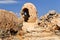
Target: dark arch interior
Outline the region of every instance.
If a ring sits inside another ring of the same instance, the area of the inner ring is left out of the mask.
[[[29,12],[30,11],[26,8],[24,8],[23,11],[24,17],[24,21],[27,22],[29,17],[30,17]]]

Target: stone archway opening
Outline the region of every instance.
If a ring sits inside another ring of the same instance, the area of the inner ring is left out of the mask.
[[[27,22],[28,22],[29,16],[30,18],[29,12],[30,11],[26,8],[23,9],[24,21]]]

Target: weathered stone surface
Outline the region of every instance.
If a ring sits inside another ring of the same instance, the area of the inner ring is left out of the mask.
[[[13,12],[10,11],[6,11],[6,10],[0,10],[0,38],[1,38],[1,40],[13,40],[11,38],[14,38],[12,36],[17,35],[18,32],[20,31],[22,24],[20,25],[20,23],[17,16]],[[17,36],[16,37],[17,37]],[[11,37],[11,38],[10,38]],[[10,38],[10,39],[9,38]]]
[[[55,11],[54,10],[50,11],[45,15],[39,18],[41,19],[38,19],[37,15],[37,11],[35,7],[32,3],[28,3],[24,4],[24,6],[22,8],[21,13],[21,17],[19,18],[12,12],[4,10],[0,10],[0,40],[60,40],[60,14],[59,14]]]
[[[47,28],[53,31],[53,30],[57,30],[59,27],[59,25],[60,21],[59,23],[60,17],[59,15],[60,15],[60,14],[57,14],[54,10],[53,11],[49,11],[47,15],[41,17],[40,20],[40,24],[41,22],[40,26],[44,27],[46,26],[46,28]],[[44,26],[42,26],[42,25],[43,25]]]
[[[59,36],[60,34],[60,24],[59,26],[60,22],[59,23],[60,19],[60,14],[58,14],[53,10],[51,11],[49,11],[48,14],[45,15],[41,17],[39,21],[38,20],[36,24],[36,22],[34,23],[29,23],[25,22],[27,23],[23,22],[23,26],[22,29],[24,32],[23,31],[24,35],[22,35],[22,39],[25,40],[60,40]]]
[[[21,10],[21,16],[25,22],[31,22],[29,23],[36,22],[37,18],[37,11],[35,7],[32,3],[28,3],[24,4],[24,5]]]

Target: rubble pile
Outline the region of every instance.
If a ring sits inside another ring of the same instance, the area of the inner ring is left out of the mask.
[[[59,30],[60,25],[59,27],[60,21],[59,23],[60,19],[60,14],[56,13],[56,11],[52,10],[53,11],[49,11],[48,14],[44,15],[45,16],[40,17],[40,25],[39,23],[40,27],[43,27],[47,30],[52,31]]]
[[[59,26],[60,22],[59,23],[60,19],[60,13],[59,15],[56,11],[52,10],[53,11],[50,11],[45,15],[41,17],[40,16],[39,22],[38,22],[35,24],[33,25],[35,26],[30,26],[29,22],[28,25],[26,22],[25,25],[27,24],[27,26],[26,29],[27,27],[26,31],[25,31],[23,36],[22,37],[23,40],[53,40],[51,39],[56,40],[60,40],[59,35],[60,37],[60,24]],[[32,25],[32,23],[30,24]],[[29,28],[28,26],[29,24]]]
[[[40,20],[37,16],[37,12],[36,9],[34,5],[30,3],[26,3],[26,5],[25,3],[21,10],[21,17],[23,20],[23,24],[22,29],[23,33],[21,37],[22,37],[22,40],[53,40],[51,39],[56,40],[60,40],[58,36],[59,36],[60,32],[59,34],[60,30],[60,25],[58,24],[60,24],[59,20],[60,22],[60,14],[59,14],[55,11],[54,10],[50,11],[45,15],[41,17],[40,16]],[[27,6],[28,6],[28,7],[27,8]],[[34,11],[34,9],[35,9],[35,10]],[[32,10],[33,10],[33,11],[32,12]]]

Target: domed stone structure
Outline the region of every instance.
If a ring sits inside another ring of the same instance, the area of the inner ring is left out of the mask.
[[[21,11],[21,17],[23,20],[23,25],[22,29],[26,32],[28,29],[30,32],[31,28],[33,28],[35,26],[38,18],[37,17],[37,11],[35,6],[31,3],[25,3],[22,8]]]
[[[23,26],[22,29],[24,34],[25,32],[28,36],[28,32],[33,32],[31,31],[35,30],[35,25],[36,27],[38,19],[37,15],[37,11],[35,6],[31,3],[25,3],[22,8],[21,11],[21,17],[23,20]],[[25,37],[23,38],[25,39],[21,38],[24,40],[28,40],[24,38],[27,38]],[[22,35],[22,36],[26,36],[24,35],[26,34]]]
[[[27,3],[23,5],[21,12],[21,17],[22,17],[24,22],[30,22],[28,23],[36,22],[37,18],[37,11],[35,6],[31,3]]]

